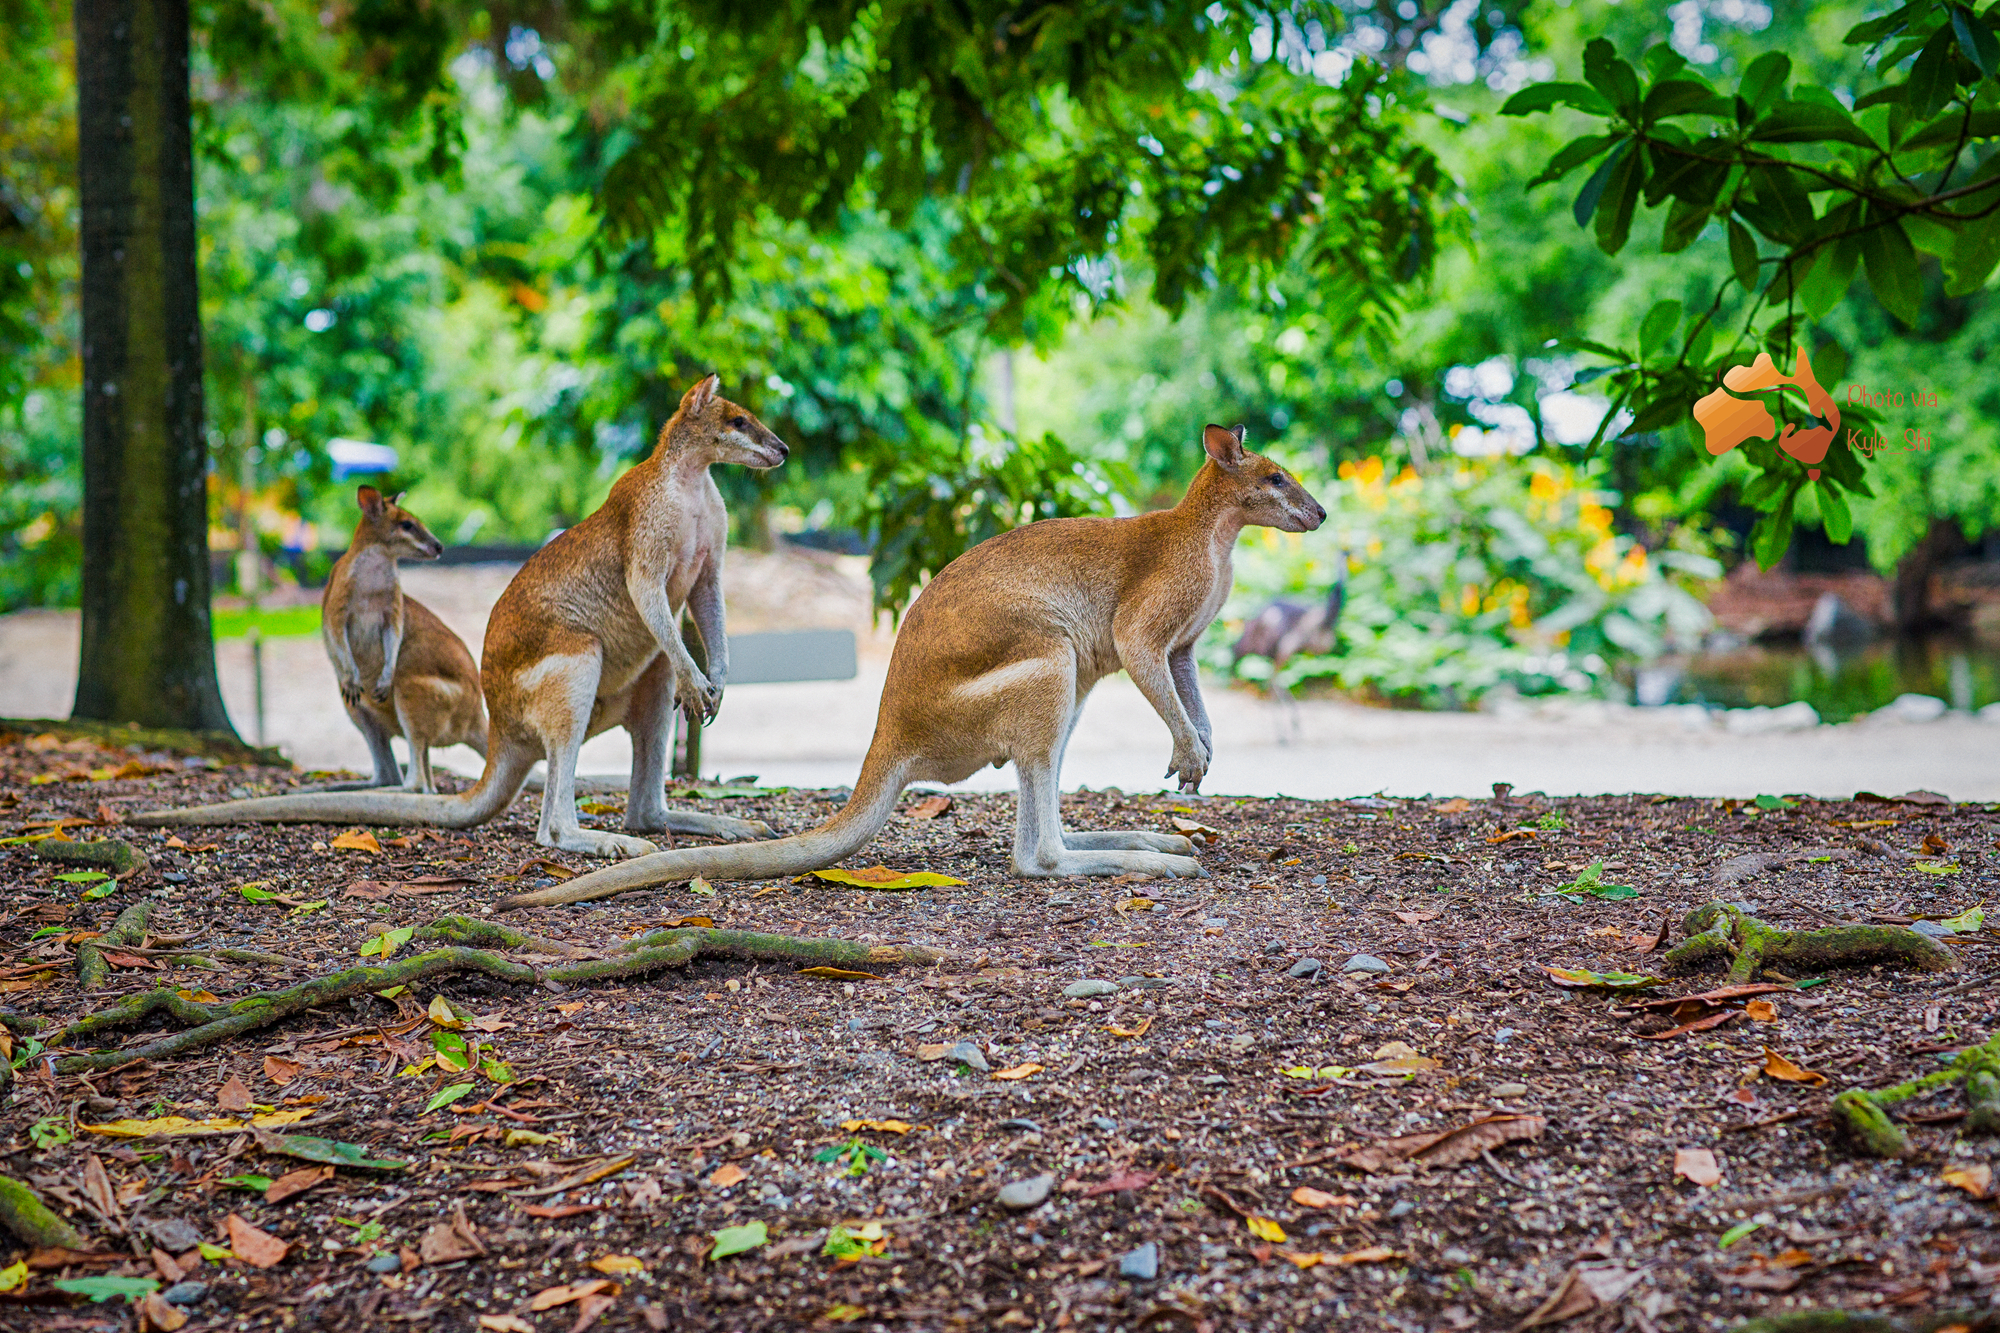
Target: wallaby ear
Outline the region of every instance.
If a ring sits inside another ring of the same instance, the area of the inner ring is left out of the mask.
[[[407,491],[397,493],[388,503],[395,506],[400,507],[407,494]]]
[[[1203,446],[1208,456],[1224,469],[1232,469],[1243,462],[1245,455],[1242,445],[1242,427],[1237,427],[1233,431],[1211,423],[1204,427]]]
[[[370,517],[378,517],[384,511],[384,499],[377,489],[368,485],[363,485],[357,488],[357,502],[364,513]]]
[[[720,378],[712,372],[687,391],[683,398],[681,406],[684,413],[698,414],[704,411],[714,399]]]
[[[1246,438],[1246,427],[1240,423],[1235,426],[1230,428],[1240,446]]]

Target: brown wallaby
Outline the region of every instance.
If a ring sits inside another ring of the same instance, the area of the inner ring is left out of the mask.
[[[1231,590],[1233,544],[1245,525],[1311,532],[1325,520],[1325,510],[1284,467],[1242,449],[1243,430],[1209,425],[1202,434],[1207,459],[1176,508],[1128,518],[1050,518],[992,538],[960,556],[934,577],[911,606],[893,651],[873,740],[850,800],[830,821],[805,833],[752,846],[669,850],[597,870],[556,887],[503,900],[502,908],[576,902],[700,876],[734,880],[786,876],[828,866],[856,851],[884,826],[908,782],[959,782],[986,764],[1016,763],[1020,791],[1011,866],[1021,876],[1149,874],[1193,877],[1204,873],[1186,838],[1149,832],[1069,832],[1060,827],[1059,768],[1085,696],[1098,680],[1123,667],[1166,723],[1174,745],[1167,775],[1180,775],[1182,791],[1196,791],[1209,765],[1212,735],[1198,689],[1193,647]]]
[[[470,827],[491,819],[513,802],[537,759],[549,764],[536,841],[559,849],[599,855],[636,855],[656,850],[645,838],[581,828],[574,805],[577,751],[589,736],[622,724],[632,736],[633,757],[624,827],[632,833],[677,832],[729,839],[770,837],[765,823],[666,808],[667,748],[674,707],[711,719],[719,706],[728,668],[721,580],[728,516],[708,468],[723,462],[768,469],[786,461],[788,447],[746,409],[720,397],[712,374],[688,391],[648,457],[619,477],[601,508],[535,552],[504,591],[488,622],[480,675],[490,719],[485,768],[476,786],[458,797],[375,791],[304,793],[130,816],[139,825],[330,822]],[[707,660],[706,671],[694,662],[678,630],[683,607],[691,611]]]
[[[401,590],[396,563],[401,559],[434,560],[444,547],[400,501],[385,499],[376,488],[364,485],[356,492],[362,515],[349,548],[336,562],[322,598],[321,634],[349,716],[366,739],[374,762],[374,788],[405,783],[389,743],[391,736],[403,736],[410,749],[409,790],[435,792],[429,747],[464,743],[485,754],[487,727],[478,667],[462,640],[431,611]]]

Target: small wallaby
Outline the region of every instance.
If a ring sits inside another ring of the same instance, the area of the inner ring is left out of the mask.
[[[435,792],[429,747],[464,743],[485,755],[487,723],[478,667],[462,640],[425,606],[401,590],[397,565],[400,559],[436,560],[442,553],[442,545],[414,515],[370,485],[356,491],[362,515],[349,548],[335,564],[322,598],[322,636],[348,715],[367,741],[374,763],[373,787],[404,785],[417,792]],[[411,773],[405,784],[388,741],[399,735],[409,744]]]
[[[581,828],[575,806],[575,769],[579,748],[592,735],[622,724],[631,735],[633,756],[624,826],[629,833],[674,832],[730,839],[771,837],[771,829],[761,822],[669,809],[666,805],[667,750],[674,708],[711,719],[719,706],[728,668],[720,574],[728,527],[723,500],[708,469],[723,462],[764,469],[784,463],[788,447],[746,409],[721,397],[711,374],[688,391],[648,457],[619,477],[602,507],[536,551],[493,607],[484,642],[480,676],[490,717],[485,769],[475,787],[458,796],[375,791],[304,793],[133,815],[129,821],[140,825],[342,822],[467,828],[488,821],[512,804],[537,759],[548,762],[536,842],[589,855],[638,855],[656,850],[646,838]],[[706,671],[695,663],[679,632],[682,609],[691,611],[707,660]]]
[[[787,876],[828,866],[855,852],[886,824],[904,787],[912,781],[958,782],[985,765],[1016,764],[1020,789],[1011,866],[1020,877],[1139,873],[1192,877],[1205,874],[1186,838],[1150,832],[1068,832],[1061,827],[1059,768],[1087,691],[1107,675],[1123,667],[1166,724],[1174,744],[1167,775],[1179,775],[1184,792],[1198,789],[1212,754],[1210,725],[1199,695],[1193,647],[1231,590],[1233,543],[1246,525],[1301,533],[1319,528],[1327,513],[1289,471],[1242,448],[1243,430],[1208,425],[1202,435],[1207,459],[1176,508],[1128,518],[1061,518],[1031,523],[975,546],[933,577],[905,616],[888,671],[874,737],[849,802],[829,822],[802,834],[750,846],[688,848],[656,853],[583,875],[557,887],[504,899],[501,908],[584,901],[697,876],[736,880]]]

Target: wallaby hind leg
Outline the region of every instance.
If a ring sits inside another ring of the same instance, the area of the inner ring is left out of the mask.
[[[380,720],[366,709],[351,705],[347,710],[349,716],[363,736],[369,748],[374,766],[374,777],[369,783],[343,784],[326,790],[357,789],[365,787],[393,787],[401,785],[403,776],[390,744],[390,733]]]
[[[1061,834],[1064,845],[1070,851],[1100,850],[1153,851],[1192,857],[1193,845],[1186,837],[1142,831],[1074,831],[1064,827]],[[1055,763],[1057,773],[1081,712],[1081,702],[1072,710]]]
[[[625,725],[632,742],[633,760],[624,826],[628,831],[684,833],[732,842],[775,837],[774,831],[764,822],[670,808],[665,801],[667,755],[674,714],[672,662],[662,653],[634,684],[625,715]]]
[[[1069,848],[1060,823],[1060,794],[1056,768],[1049,758],[1015,756],[1020,785],[1013,863],[1015,873],[1024,877],[1048,877],[1070,875],[1113,875],[1136,873],[1174,877],[1202,877],[1207,874],[1199,862],[1190,856],[1173,855],[1160,850]]]
[[[410,752],[409,776],[403,785],[405,789],[427,794],[435,793],[436,789],[429,753],[430,738],[412,717],[400,693],[395,697],[398,721]]]
[[[659,850],[651,841],[581,827],[575,804],[575,771],[578,755],[586,735],[600,667],[598,653],[546,657],[541,665],[545,673],[526,709],[540,736],[548,764],[536,839],[539,844],[573,852],[605,856],[638,856]]]

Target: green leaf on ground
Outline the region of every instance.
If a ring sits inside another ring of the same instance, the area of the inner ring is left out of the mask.
[[[122,1298],[132,1303],[160,1289],[158,1279],[109,1275],[100,1275],[80,1278],[58,1279],[52,1284],[59,1290],[72,1294],[84,1296],[93,1302],[101,1302]]]
[[[1585,969],[1572,969],[1549,966],[1544,969],[1557,985],[1576,988],[1597,987],[1618,990],[1651,988],[1664,984],[1663,978],[1619,972],[1597,972]]]
[[[111,878],[107,873],[94,871],[76,871],[59,874],[54,877],[58,881],[75,884],[86,884],[106,880]]]
[[[1720,1248],[1728,1248],[1763,1227],[1766,1223],[1755,1221],[1745,1221],[1732,1226],[1721,1235],[1718,1242]]]
[[[308,1161],[340,1167],[386,1171],[399,1171],[407,1168],[408,1163],[403,1161],[370,1158],[366,1148],[360,1145],[313,1136],[265,1133],[259,1136],[259,1146],[267,1151]]]
[[[261,1193],[269,1188],[273,1182],[273,1178],[261,1175],[245,1173],[225,1178],[220,1183],[232,1187]]]
[[[1759,810],[1773,811],[1796,808],[1797,802],[1789,800],[1779,796],[1766,794],[1760,794],[1754,798],[1754,804]]]
[[[469,1082],[449,1086],[434,1094],[424,1108],[424,1114],[428,1114],[460,1100],[473,1091],[475,1085]]]
[[[737,1226],[723,1228],[714,1234],[715,1244],[708,1257],[713,1261],[746,1252],[764,1245],[768,1239],[767,1225],[761,1220]]]
[[[1949,918],[1940,919],[1937,924],[1960,934],[1974,933],[1982,929],[1984,922],[1983,907],[1976,906]]]
[[[1554,894],[1573,898],[1586,895],[1612,901],[1632,899],[1640,896],[1639,891],[1633,886],[1603,882],[1602,877],[1604,862],[1600,859],[1593,862],[1571,882],[1554,890]]]

